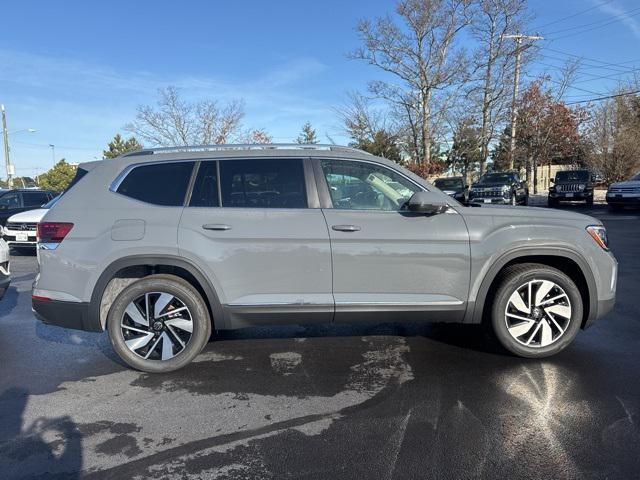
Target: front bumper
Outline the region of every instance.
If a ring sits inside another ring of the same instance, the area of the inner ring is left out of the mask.
[[[640,206],[640,195],[632,194],[614,194],[606,193],[606,199],[607,203],[611,205],[621,205]]]
[[[591,191],[586,192],[549,192],[549,198],[559,201],[563,200],[572,201],[584,201],[588,200],[593,199],[593,192]]]
[[[511,197],[506,197],[500,196],[498,197],[469,197],[468,203],[485,204],[483,203],[490,204],[511,204]]]
[[[46,324],[58,326],[65,328],[97,332],[102,331],[100,324],[92,319],[90,314],[89,303],[85,302],[74,302],[55,300],[32,298],[32,310],[37,318]]]
[[[9,246],[18,247],[36,247],[37,243],[36,232],[31,230],[27,231],[15,230],[11,230],[4,228],[2,233],[2,237]],[[21,236],[20,240],[17,239]],[[26,239],[23,237],[26,236]]]

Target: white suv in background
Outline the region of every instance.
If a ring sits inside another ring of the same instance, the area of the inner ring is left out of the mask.
[[[54,205],[58,197],[55,197],[40,208],[19,213],[9,217],[5,226],[2,231],[2,237],[9,247],[20,248],[35,248],[37,244],[36,241],[36,224],[41,221],[43,217],[51,206]]]

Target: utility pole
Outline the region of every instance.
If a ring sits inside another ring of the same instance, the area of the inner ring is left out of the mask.
[[[56,163],[55,156],[55,145],[53,144],[49,144],[50,149],[51,147],[52,153],[52,164],[54,168]]]
[[[503,35],[503,38],[513,38],[516,42],[516,47],[515,51],[516,55],[513,92],[511,114],[511,130],[509,156],[509,169],[513,170],[514,166],[515,156],[517,117],[517,98],[518,94],[522,51],[530,45],[522,46],[523,39],[532,41],[544,39],[543,37],[520,34],[509,34],[507,35]]]
[[[7,178],[7,183],[9,188],[13,188],[13,178],[14,170],[11,164],[10,159],[10,152],[8,140],[8,132],[6,118],[6,113],[4,105],[1,105],[2,120],[3,134],[4,148],[5,162]]]

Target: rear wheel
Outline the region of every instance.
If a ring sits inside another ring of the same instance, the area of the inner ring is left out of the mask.
[[[503,274],[493,303],[492,316],[492,324],[494,332],[501,343],[507,350],[522,357],[539,358],[550,356],[562,351],[573,340],[580,328],[583,312],[582,298],[576,285],[566,274],[554,268],[539,264],[523,264],[510,267]]]
[[[195,288],[183,279],[170,275],[152,275],[134,282],[123,290],[112,304],[107,319],[109,336],[114,350],[127,364],[136,369],[152,373],[169,372],[180,368],[191,362],[201,351],[210,337],[211,325],[208,310],[201,296]]]

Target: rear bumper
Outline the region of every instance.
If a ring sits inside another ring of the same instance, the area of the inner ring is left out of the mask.
[[[8,288],[11,280],[10,275],[2,273],[0,273],[0,299],[2,299]]]
[[[99,332],[103,330],[99,322],[92,319],[90,314],[89,303],[85,302],[74,302],[55,300],[48,300],[32,299],[32,309],[36,317],[44,323],[71,329]]]

